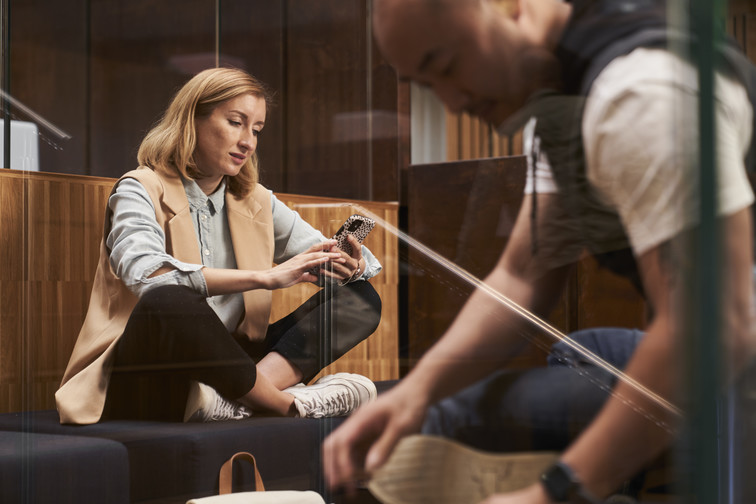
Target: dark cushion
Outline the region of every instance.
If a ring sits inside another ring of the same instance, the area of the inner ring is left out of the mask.
[[[57,412],[52,410],[32,412],[0,414],[0,430],[36,432],[102,438],[122,443],[128,450],[131,479],[130,490],[132,502],[154,501],[184,503],[190,498],[218,494],[218,472],[223,462],[236,452],[247,451],[256,457],[266,489],[314,490],[325,493],[322,477],[320,447],[323,439],[346,418],[334,418],[317,420],[273,417],[255,417],[243,420],[206,423],[178,423],[112,420],[85,426],[60,425]],[[394,385],[394,381],[376,383],[379,394]],[[250,478],[239,490],[252,489]]]
[[[129,503],[129,477],[128,454],[124,445],[105,439],[20,432],[0,432],[0,502],[5,503],[55,504],[108,503]]]
[[[23,430],[69,436],[99,438],[121,443],[127,448],[131,480],[130,491],[133,502],[171,498],[170,502],[185,502],[188,498],[216,494],[218,490],[217,475],[222,463],[237,451],[248,451],[256,457],[262,477],[267,489],[319,489],[321,477],[319,449],[322,439],[343,419],[328,419],[318,420],[268,417],[201,424],[197,423],[171,423],[132,421],[108,421],[86,426],[60,425],[57,411],[48,410],[36,412],[0,414],[0,430]]]

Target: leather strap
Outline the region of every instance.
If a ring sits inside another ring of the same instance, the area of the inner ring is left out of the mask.
[[[250,462],[254,470],[255,478],[255,491],[265,491],[264,485],[256,464],[254,456],[247,452],[237,452],[222,465],[219,475],[219,494],[222,495],[232,493],[233,489],[232,481],[233,475],[233,463],[237,460],[244,460]]]

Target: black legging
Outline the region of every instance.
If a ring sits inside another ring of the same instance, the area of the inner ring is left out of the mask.
[[[228,399],[237,399],[252,389],[256,381],[256,363],[271,351],[278,352],[301,371],[305,382],[313,378],[321,369],[341,356],[375,331],[380,320],[381,301],[374,288],[368,282],[358,281],[345,286],[322,289],[289,315],[269,326],[265,339],[256,343],[231,335],[202,295],[184,286],[162,286],[149,291],[138,302],[116,347],[103,418],[114,419],[143,419],[173,421],[182,421],[190,382],[195,380],[211,386]],[[324,342],[329,342],[331,348],[325,348]],[[327,323],[331,330],[323,331]]]

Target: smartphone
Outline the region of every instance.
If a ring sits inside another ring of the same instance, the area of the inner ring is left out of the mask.
[[[348,235],[354,235],[361,244],[375,225],[375,221],[367,217],[355,214],[348,218],[334,235],[332,239],[336,240],[338,248],[350,255],[352,252],[352,248],[347,239]],[[317,276],[320,274],[321,266],[310,270],[310,273]]]
[[[375,221],[367,217],[358,214],[354,214],[345,221],[333,237],[337,242],[337,247],[351,256],[352,252],[351,246],[347,240],[348,235],[353,235],[361,244],[375,225]]]

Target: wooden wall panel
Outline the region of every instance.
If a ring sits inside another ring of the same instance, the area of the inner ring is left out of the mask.
[[[0,319],[0,411],[12,411],[53,407],[53,393],[57,388],[71,352],[87,306],[96,264],[96,251],[102,232],[104,208],[113,180],[91,177],[30,173],[3,170],[0,174],[0,196],[4,202],[1,219],[9,226],[3,228],[0,261],[10,261],[11,267],[2,269],[0,282],[3,298],[17,301],[8,308],[4,301]]]
[[[377,224],[364,243],[382,264],[383,271],[370,281],[382,299],[382,317],[380,325],[373,335],[323,371],[320,375],[344,371],[360,373],[375,380],[395,379],[399,377],[398,324],[398,290],[399,274],[398,239],[394,232],[398,224],[398,204],[348,201],[286,194],[277,194],[279,198],[325,235],[332,236],[345,220],[355,212],[376,218]],[[275,291],[271,321],[280,319],[316,292],[317,288],[310,284],[301,284],[291,288]]]
[[[12,178],[4,181],[0,186],[0,262],[3,266],[0,270],[0,342],[0,405],[14,405],[20,408],[22,404],[21,385],[26,368],[22,359],[24,353],[22,347],[23,320],[25,311],[26,285],[23,280],[26,266],[24,252],[25,214],[25,202],[22,178]]]
[[[97,263],[105,208],[114,179],[0,170],[0,263],[4,265],[0,272],[0,377],[0,412],[54,408],[54,391],[58,387],[86,312]],[[382,227],[373,231],[366,242],[383,263],[385,270],[372,281],[383,300],[383,318],[377,333],[333,365],[329,370],[359,372],[378,380],[398,377],[397,324],[397,300],[398,266],[396,237]],[[318,198],[281,194],[281,200],[299,211],[314,225],[330,236],[353,211],[364,208],[396,227],[398,205],[386,203],[328,201]],[[314,287],[308,285],[275,293],[275,317],[279,318],[291,311],[314,291]]]
[[[756,1],[752,0],[729,0],[728,5],[727,19],[725,27],[727,34],[733,37],[743,49],[751,61],[756,61]]]
[[[479,159],[493,157],[522,155],[522,132],[518,131],[511,135],[501,135],[491,125],[480,119],[471,116],[465,113],[456,114],[446,111],[446,143],[447,147],[446,160],[450,162],[457,161]]]

